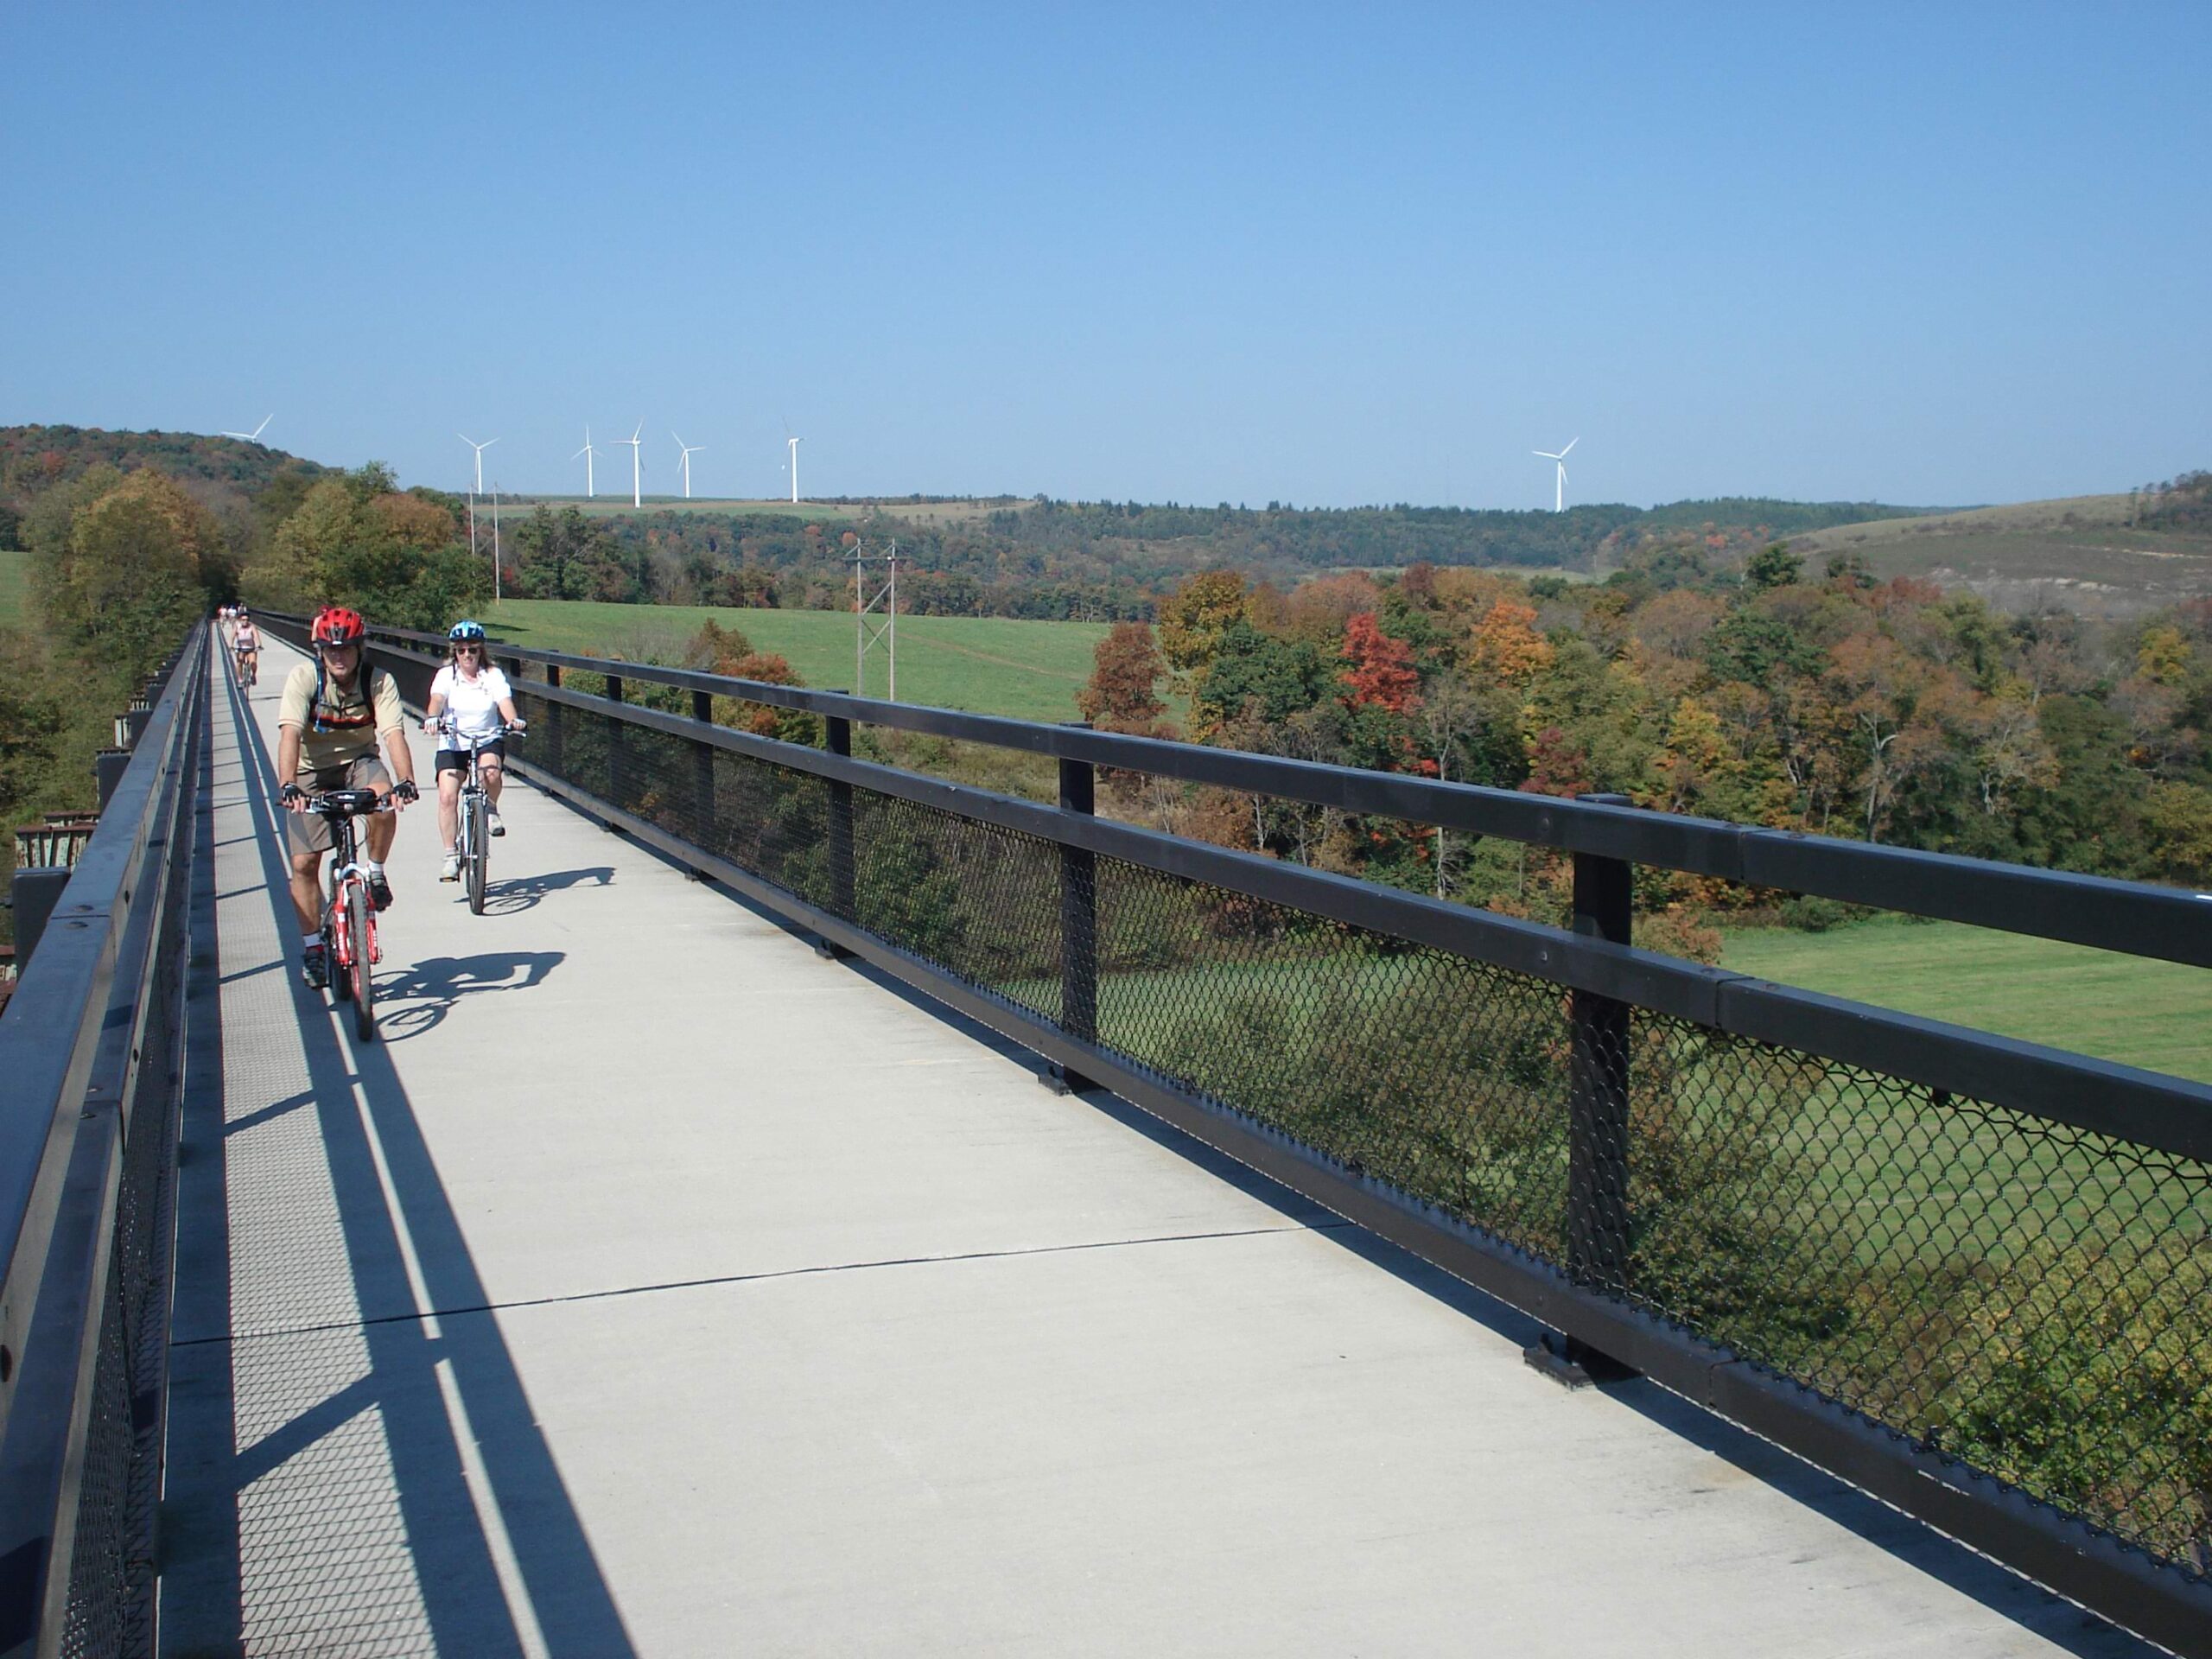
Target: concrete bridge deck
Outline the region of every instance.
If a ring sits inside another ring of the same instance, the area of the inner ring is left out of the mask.
[[[379,986],[383,1040],[358,1046],[327,1001],[301,988],[271,807],[274,710],[289,652],[272,645],[251,705],[216,688],[209,833],[195,899],[194,1039],[183,1148],[162,1610],[167,1654],[1691,1654],[2107,1655],[2139,1650],[2084,1616],[1645,1384],[1568,1395],[1522,1364],[1520,1318],[1109,1100],[1048,1095],[1017,1052],[850,966],[822,961],[774,923],[527,788],[512,788],[485,918],[435,880],[432,808],[402,823]]]

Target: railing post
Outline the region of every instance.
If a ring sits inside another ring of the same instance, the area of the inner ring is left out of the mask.
[[[617,718],[611,720],[608,735],[608,798],[610,804],[627,809],[624,790],[625,758],[626,747],[625,722]],[[624,685],[620,676],[605,675],[605,695],[609,701],[620,704],[624,701]],[[613,825],[604,826],[611,830]]]
[[[1624,1002],[1578,988],[1572,992],[1568,1105],[1569,1169],[1567,1209],[1567,1268],[1574,1283],[1602,1291],[1619,1291],[1626,1285],[1629,1264],[1629,1058],[1631,1008]],[[1624,860],[1578,851],[1573,856],[1573,931],[1578,936],[1625,945],[1632,942],[1632,866]],[[1573,1338],[1548,1336],[1527,1352],[1531,1363],[1572,1386],[1632,1376],[1633,1370]],[[1595,794],[1580,798],[1589,804],[1612,806],[1633,804],[1624,794]]]
[[[851,784],[839,779],[829,781],[830,909],[833,914],[855,924],[859,920],[856,906],[856,852],[854,803]],[[851,721],[845,716],[824,715],[825,747],[830,754],[847,759],[851,757]],[[824,939],[817,943],[817,953],[835,960],[848,953]]]
[[[688,838],[693,844],[707,849],[710,844],[709,836],[716,817],[715,778],[715,764],[714,747],[702,739],[694,740],[693,832]],[[714,724],[712,694],[695,690],[691,694],[691,711],[694,721],[709,728]],[[691,871],[693,880],[707,880],[704,872]]]
[[[1088,1043],[1097,1041],[1097,975],[1096,855],[1091,850],[1063,843],[1059,846],[1061,995],[1060,1027],[1071,1036]],[[1062,757],[1058,760],[1059,810],[1088,817],[1095,814],[1096,768],[1090,762]],[[1042,1080],[1057,1092],[1071,1092],[1095,1086],[1091,1080],[1067,1066],[1050,1065]],[[1090,721],[1070,722],[1077,729],[1090,729]]]
[[[564,741],[565,709],[559,702],[549,699],[547,709],[548,730],[545,753],[547,756],[546,766],[549,772],[556,779],[564,779]],[[562,671],[558,665],[548,664],[545,669],[545,683],[549,688],[558,689],[562,683]]]
[[[73,874],[69,866],[54,867],[18,868],[12,872],[10,881],[10,902],[14,916],[16,967],[19,976],[28,969],[39,942]]]
[[[97,752],[94,757],[94,771],[99,808],[104,811],[127,768],[130,758],[129,753],[120,749],[108,748]]]

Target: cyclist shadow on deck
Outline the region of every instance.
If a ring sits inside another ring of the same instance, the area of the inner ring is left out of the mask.
[[[549,894],[588,885],[604,888],[613,884],[615,872],[612,867],[599,866],[492,881],[487,885],[483,913],[487,916],[508,915],[533,908]]]
[[[500,951],[482,953],[464,957],[438,957],[425,958],[396,971],[388,965],[376,976],[379,1034],[386,1041],[399,1041],[435,1028],[462,998],[488,992],[526,990],[537,986],[566,958],[563,951]]]

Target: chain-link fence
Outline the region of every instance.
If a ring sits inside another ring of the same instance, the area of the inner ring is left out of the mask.
[[[988,997],[1083,1039],[1164,1084],[1216,1102],[1570,1275],[1584,1290],[1635,1306],[2112,1535],[2201,1580],[2212,1558],[2212,1169],[2196,1160],[1646,1008],[1601,1003],[1592,1019],[1564,984],[1214,884],[639,724],[523,683],[518,697],[533,728],[527,764],[897,948]],[[1611,1102],[1611,1139],[1579,1140],[1576,1114]]]

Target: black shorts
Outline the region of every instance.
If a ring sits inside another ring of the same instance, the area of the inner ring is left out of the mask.
[[[435,773],[441,775],[449,771],[466,774],[469,758],[467,750],[440,748],[435,754]],[[478,752],[480,755],[503,758],[505,753],[504,738],[485,744]]]

